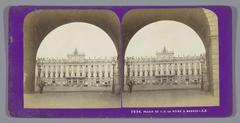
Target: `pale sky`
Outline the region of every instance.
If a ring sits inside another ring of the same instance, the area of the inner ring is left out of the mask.
[[[42,58],[52,57],[55,58],[66,58],[67,53],[68,54],[73,53],[74,49],[77,48],[79,53],[85,53],[86,57],[86,58],[91,57],[103,57],[101,58],[108,57],[118,56],[117,55],[116,49],[113,43],[111,38],[101,29],[98,27],[91,24],[79,22],[73,22],[75,23],[71,23],[63,25],[59,27],[58,27],[52,31],[45,37],[40,45],[40,46],[37,53],[37,58],[41,57]]]
[[[188,26],[182,23],[174,21],[159,21],[154,23],[147,25],[138,31],[132,38],[127,48],[125,56],[128,57],[135,56],[139,57],[143,56],[155,56],[157,50],[158,51],[162,51],[163,47],[166,46],[167,50],[173,51],[175,52],[175,56],[180,55],[194,55],[194,54],[198,55],[202,53],[205,53],[205,49],[203,44],[200,38],[196,32]]]
[[[41,57],[48,58],[66,58],[67,54],[73,53],[74,49],[77,48],[80,53],[85,53],[86,58],[91,57],[106,57],[110,57],[117,56],[116,49],[110,37],[103,30],[98,27],[91,24],[79,22],[73,22],[75,23],[66,24],[56,28],[47,35],[43,40],[38,50],[37,54],[37,58]],[[175,21],[160,21],[148,25],[139,30],[133,37],[130,42],[127,48],[125,56],[135,56],[139,57],[144,56],[155,56],[156,51],[161,51],[165,45],[167,49],[175,52],[175,55],[197,55],[201,53],[205,53],[205,49],[203,44],[200,38],[195,31],[186,25]]]

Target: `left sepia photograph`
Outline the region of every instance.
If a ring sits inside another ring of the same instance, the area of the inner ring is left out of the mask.
[[[117,16],[112,11],[104,10],[46,10],[35,11],[27,15],[24,21],[24,108],[121,108],[121,102],[119,78],[118,57],[119,30],[120,24]]]

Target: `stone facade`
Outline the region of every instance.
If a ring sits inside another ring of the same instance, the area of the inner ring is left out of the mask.
[[[111,91],[112,83],[118,81],[118,65],[116,57],[108,58],[86,58],[85,54],[78,52],[76,48],[72,54],[68,54],[66,59],[42,58],[38,58],[36,62],[35,81],[35,91],[39,91],[39,85],[41,82],[45,83],[45,90],[50,91],[88,91],[99,90],[103,91],[106,90]],[[169,51],[165,48],[160,52],[156,52],[156,57],[128,57],[125,59],[124,78],[125,79],[124,86],[130,81],[134,83],[134,86],[139,85],[143,85],[146,89],[145,85],[149,85],[153,88],[161,88],[165,85],[172,85],[176,87],[178,85],[182,87],[182,85],[199,85],[198,87],[209,88],[208,87],[207,71],[205,53],[198,56],[175,56],[173,51]]]
[[[112,85],[114,72],[112,71],[117,71],[117,64],[116,57],[110,58],[87,58],[86,59],[85,54],[79,53],[76,48],[75,50],[72,54],[68,54],[66,59],[43,58],[38,58],[36,63],[35,80],[35,91],[36,91],[40,90],[38,86],[40,82],[44,82],[46,88],[49,88],[49,86],[61,87],[62,89],[62,86],[69,87],[104,87],[111,87]],[[60,90],[56,88],[54,90],[50,90],[48,91]]]
[[[136,85],[189,85],[193,85],[193,84],[197,85],[206,84],[207,79],[206,62],[205,54],[202,54],[198,56],[174,56],[174,52],[172,51],[168,51],[164,46],[164,48],[161,52],[157,52],[155,57],[127,57],[125,61],[126,62],[125,67],[125,83],[127,83],[131,81]]]

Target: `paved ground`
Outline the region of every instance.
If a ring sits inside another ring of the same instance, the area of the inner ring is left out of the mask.
[[[121,107],[121,98],[118,96],[113,95],[111,92],[51,92],[53,93],[47,92],[49,93],[38,94],[40,93],[30,94],[24,94],[24,107],[27,108],[117,108]]]
[[[158,91],[139,91],[130,93],[128,92],[123,93],[123,107],[174,107],[196,106],[214,106],[219,105],[218,97],[215,97],[208,93],[198,90],[162,90]]]
[[[121,108],[121,96],[116,96],[109,92],[50,92],[46,92],[42,94],[37,93],[31,94],[24,94],[24,107],[27,108]],[[138,91],[131,93],[125,91],[122,95],[122,103],[123,107],[169,107],[173,106],[177,107],[188,106],[209,106],[218,105],[218,98],[211,95],[211,94],[198,90],[192,90],[169,90],[147,91]]]

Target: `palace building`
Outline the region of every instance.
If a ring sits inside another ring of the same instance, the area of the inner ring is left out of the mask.
[[[39,84],[43,82],[45,86],[45,90],[50,91],[65,91],[98,90],[106,90],[111,91],[112,86],[114,81],[118,81],[118,66],[116,57],[108,58],[86,58],[85,54],[79,53],[76,48],[73,53],[67,55],[67,58],[37,58],[36,62],[35,77],[35,91],[39,91]],[[189,85],[193,84],[198,85],[202,83],[207,80],[207,74],[206,59],[204,54],[197,56],[175,56],[173,51],[168,51],[165,47],[162,51],[156,53],[156,57],[127,57],[125,60],[125,67],[124,71],[125,77],[125,86],[128,82],[132,82],[135,85],[149,85],[158,87],[166,85]]]
[[[72,54],[68,54],[66,59],[43,58],[37,58],[36,64],[35,85],[35,91],[39,90],[39,83],[44,82],[46,87],[47,88],[52,87],[51,86],[56,88],[50,88],[54,90],[50,90],[48,91],[53,91],[58,89],[55,87],[98,87],[110,87],[112,84],[114,77],[113,77],[115,72],[112,71],[117,71],[116,57],[110,58],[86,58],[85,54],[81,53],[79,53],[76,48],[75,50]],[[66,88],[61,88],[64,89],[68,89]],[[67,88],[70,89],[71,91],[71,88]],[[62,90],[65,91],[67,90]]]
[[[173,51],[168,51],[165,46],[161,52],[156,52],[156,57],[127,57],[125,60],[125,83],[132,81],[135,85],[180,85],[201,84],[202,81],[207,81],[207,71],[205,54],[202,54],[198,56],[175,56]]]

